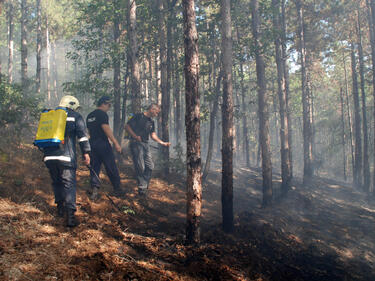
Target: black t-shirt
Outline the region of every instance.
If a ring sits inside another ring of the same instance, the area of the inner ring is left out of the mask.
[[[127,123],[132,129],[136,135],[140,136],[143,142],[147,142],[149,139],[149,135],[153,132],[155,132],[155,126],[154,122],[151,118],[146,116],[142,113],[139,113],[134,115],[134,117],[130,119]]]
[[[102,124],[109,124],[108,120],[108,116],[107,113],[99,109],[97,109],[88,114],[88,115],[86,119],[87,127],[89,131],[90,135],[90,139],[93,140],[99,139],[108,140],[108,138],[102,128]]]

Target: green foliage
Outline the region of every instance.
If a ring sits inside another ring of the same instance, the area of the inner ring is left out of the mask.
[[[169,160],[170,168],[171,172],[174,172],[178,174],[185,174],[186,170],[186,163],[185,159],[186,159],[184,152],[183,154],[183,149],[181,145],[179,144],[173,147],[173,148],[175,152],[175,156],[173,157],[171,156]]]
[[[122,212],[125,214],[134,215],[136,214],[134,210],[132,210],[129,206],[125,206],[125,205],[121,207]]]
[[[38,114],[39,110],[39,102],[38,98],[32,97],[25,97],[22,92],[20,86],[7,83],[4,78],[3,80],[0,80],[0,127],[6,128],[13,125],[17,132],[28,126],[30,120],[27,119],[31,118],[36,118]]]

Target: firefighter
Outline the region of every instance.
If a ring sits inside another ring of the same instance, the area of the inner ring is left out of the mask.
[[[44,148],[44,162],[48,169],[52,180],[52,185],[57,206],[57,213],[59,217],[64,217],[66,214],[66,225],[69,227],[75,227],[80,224],[78,220],[75,216],[76,208],[76,174],[77,164],[76,141],[77,138],[83,157],[83,161],[85,165],[90,165],[90,146],[85,123],[83,117],[77,111],[80,105],[78,99],[72,96],[68,95],[62,98],[60,102],[59,107],[67,109],[67,116],[64,140],[64,143],[57,147],[48,147]]]

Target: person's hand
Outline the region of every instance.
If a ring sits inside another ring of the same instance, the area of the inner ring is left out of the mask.
[[[121,153],[121,146],[117,143],[115,143],[115,148],[118,153]]]
[[[142,140],[142,138],[141,137],[137,135],[137,136],[134,137],[136,141],[137,140],[139,142],[143,141]]]
[[[172,144],[169,142],[161,142],[160,144],[163,146],[169,146]]]
[[[88,153],[84,154],[83,155],[83,161],[86,166],[90,165],[90,157]]]

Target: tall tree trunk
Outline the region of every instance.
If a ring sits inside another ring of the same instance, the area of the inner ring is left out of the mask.
[[[159,26],[159,40],[160,50],[161,72],[161,95],[162,93],[161,102],[161,134],[163,141],[169,141],[169,115],[170,97],[168,87],[168,65],[167,60],[166,37],[166,30],[165,13],[164,0],[158,0]],[[165,162],[163,169],[164,175],[169,175],[169,147],[162,147],[162,156]]]
[[[312,138],[313,136],[311,120],[311,102],[308,85],[308,80],[306,57],[304,18],[303,8],[302,4],[300,0],[295,0],[296,7],[297,11],[298,21],[298,26],[299,48],[301,68],[301,83],[303,111],[303,146],[304,164],[304,168],[303,179],[304,183],[308,183],[312,179],[313,175],[312,150]]]
[[[366,2],[369,11],[368,16],[369,25],[370,31],[371,51],[372,67],[372,71],[373,101],[374,105],[373,118],[375,120],[375,0],[367,0]],[[373,193],[375,196],[375,141],[374,144],[374,152],[373,159],[374,163],[373,164],[374,168],[372,178],[373,176]],[[374,123],[374,127],[373,129],[375,135],[375,121]],[[371,1],[370,3],[368,2]]]
[[[227,232],[232,232],[234,227],[233,218],[233,140],[234,136],[233,111],[233,98],[232,75],[232,32],[230,7],[231,1],[229,0],[221,0],[222,35],[222,60],[223,82],[222,122],[222,196],[221,194],[222,206],[223,230]]]
[[[113,79],[114,97],[114,101],[113,105],[114,109],[113,124],[113,133],[116,138],[120,142],[119,135],[120,137],[121,115],[121,72],[120,74],[121,65],[120,54],[116,52],[113,58]],[[115,0],[113,2],[115,10],[114,11],[113,36],[113,40],[117,47],[120,45],[120,22],[119,17],[116,13],[117,8],[120,4]],[[115,48],[118,49],[119,47]]]
[[[363,163],[363,189],[368,192],[370,188],[370,170],[369,159],[368,155],[369,151],[368,146],[369,146],[368,141],[367,117],[366,110],[367,112],[366,105],[365,80],[365,68],[363,55],[362,38],[362,34],[360,16],[360,11],[358,8],[358,27],[357,31],[358,41],[359,65],[360,76],[360,80],[362,103],[362,115],[363,123],[362,121],[363,139],[363,157],[362,155]]]
[[[37,89],[37,93],[40,94],[41,86],[41,59],[42,43],[42,39],[41,14],[41,0],[37,0],[37,41],[36,60],[37,64],[36,69],[36,79]]]
[[[242,116],[243,136],[243,154],[245,158],[246,166],[246,167],[250,168],[250,157],[249,140],[248,131],[247,118],[247,114],[246,114],[248,111],[245,100],[246,94],[246,89],[244,83],[244,77],[243,64],[241,60],[240,63],[240,78],[241,90],[242,106],[242,110],[243,118]]]
[[[13,37],[14,27],[14,23],[13,18],[14,20],[13,11],[13,0],[8,1],[8,75],[9,83],[13,83],[13,67],[14,47],[14,41]]]
[[[178,69],[179,65],[178,60],[178,52],[174,52],[176,53],[175,64],[174,80],[175,80],[174,84],[174,88],[175,108],[175,126],[176,130],[175,131],[175,135],[176,143],[179,143],[181,139],[182,134],[181,117],[181,104],[180,83],[180,75]]]
[[[52,64],[53,76],[54,94],[55,101],[57,102],[59,101],[58,88],[58,72],[56,58],[56,40],[54,40],[52,44]]]
[[[354,47],[354,43],[351,43],[351,57],[352,79],[352,88],[354,107],[354,124],[355,134],[354,141],[355,139],[354,146],[354,160],[353,181],[353,185],[357,188],[362,188],[362,146],[361,127],[360,108],[358,87],[356,65],[356,60]]]
[[[355,157],[354,156],[354,145],[353,134],[352,117],[349,100],[348,81],[347,77],[346,64],[345,57],[343,56],[344,75],[345,85],[345,91],[346,103],[348,118],[349,133],[350,141],[351,154],[352,172],[354,178],[354,165],[355,167],[354,161]]]
[[[129,47],[129,57],[128,55],[129,60],[131,75],[130,79],[131,83],[132,107],[132,112],[137,113],[141,112],[141,103],[140,80],[140,75],[138,57],[137,31],[136,28],[136,8],[137,8],[135,0],[128,0],[128,25]]]
[[[46,47],[47,59],[46,57],[47,63],[47,102],[49,106],[52,106],[51,92],[50,79],[51,81],[50,68],[50,64],[51,48],[50,43],[49,24],[48,17],[46,17]]]
[[[343,90],[341,86],[340,89],[340,101],[341,119],[341,128],[342,126],[341,136],[343,151],[343,165],[344,181],[347,181],[346,166],[346,153],[345,142],[346,138],[345,129],[345,124],[344,105]]]
[[[259,126],[259,142],[261,147],[262,163],[263,187],[263,208],[272,205],[272,196],[273,192],[272,187],[272,168],[270,148],[269,122],[268,101],[266,86],[265,67],[264,58],[262,53],[263,51],[263,47],[260,41],[260,31],[259,33],[260,26],[259,5],[258,0],[251,0],[252,8],[252,29],[255,45],[256,68],[257,76],[258,98]]]
[[[281,61],[282,63],[283,71],[285,86],[285,95],[286,101],[285,108],[287,117],[288,127],[288,131],[289,157],[290,179],[291,181],[293,177],[293,168],[292,147],[292,124],[291,113],[289,109],[289,70],[287,62],[288,57],[287,52],[287,45],[286,47],[287,40],[286,35],[287,31],[286,30],[285,7],[285,0],[281,0],[281,35],[282,57]]]
[[[123,139],[124,133],[124,129],[126,124],[127,118],[127,98],[128,94],[129,76],[129,70],[127,66],[126,71],[126,72],[123,79],[123,83],[124,85],[122,97],[123,97],[122,101],[121,114],[121,123],[119,133],[120,146]]]
[[[274,28],[276,32],[275,45],[275,50],[277,69],[277,75],[279,104],[280,122],[280,139],[281,165],[282,183],[281,187],[283,194],[287,193],[291,183],[291,170],[290,168],[291,164],[289,150],[289,137],[287,111],[287,99],[286,84],[284,72],[284,68],[282,58],[282,39],[281,32],[277,32],[280,26],[280,0],[271,0],[274,8],[273,21]]]
[[[210,124],[208,142],[207,155],[205,163],[203,172],[202,181],[204,183],[208,175],[212,158],[213,152],[214,137],[215,133],[216,119],[219,106],[219,102],[221,85],[222,75],[222,74],[221,70],[217,79],[215,91],[215,97],[213,100],[212,110],[210,114]]]
[[[198,46],[198,36],[195,24],[195,9],[194,0],[183,0],[184,34],[185,58],[185,80],[186,102],[186,112],[185,117],[186,131],[187,149],[186,153],[187,157],[187,217],[186,240],[187,244],[199,243],[200,239],[200,223],[202,199],[201,170],[200,135],[200,106],[198,86],[199,84],[199,69]]]
[[[26,93],[27,75],[27,70],[28,64],[27,59],[28,55],[27,40],[27,25],[28,21],[27,19],[28,15],[28,11],[27,0],[22,0],[21,3],[21,78],[22,88],[24,92],[25,95]]]

